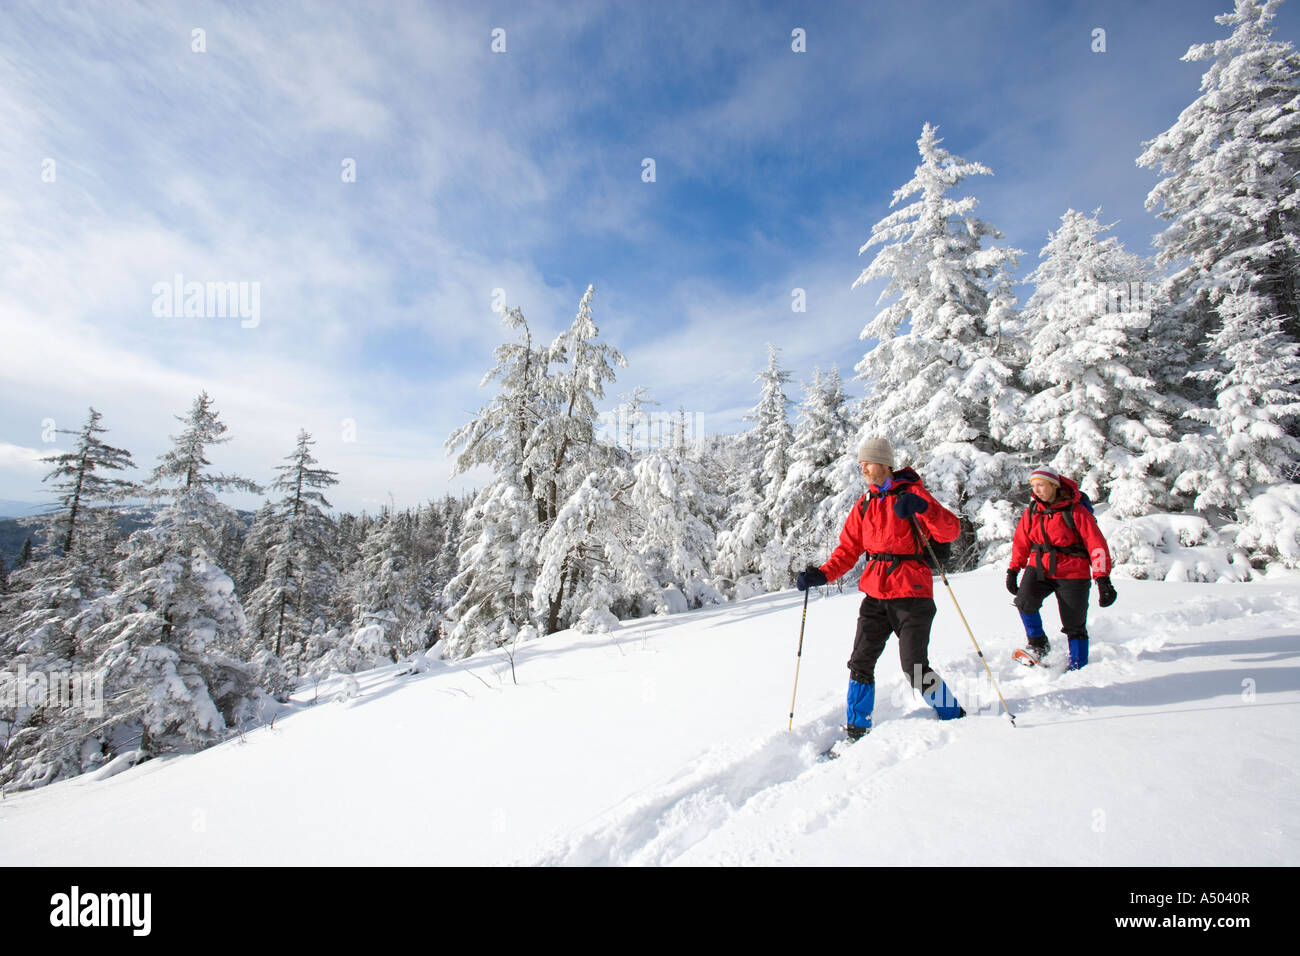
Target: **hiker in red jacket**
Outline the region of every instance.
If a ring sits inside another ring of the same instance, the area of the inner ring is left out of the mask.
[[[874,699],[874,667],[891,633],[898,633],[901,667],[941,719],[955,719],[966,715],[938,674],[928,666],[928,640],[936,606],[933,600],[932,572],[913,522],[937,542],[950,542],[959,535],[959,519],[930,496],[916,472],[908,468],[895,471],[892,445],[880,438],[866,440],[858,449],[858,460],[870,490],[854,506],[843,527],[837,549],[822,567],[810,565],[797,576],[799,590],[832,582],[854,567],[862,553],[869,556],[858,587],[866,594],[860,607],[849,671],[846,733],[850,741],[858,740],[870,730]]]
[[[1029,646],[1015,652],[1015,658],[1026,665],[1036,664],[1051,650],[1038,612],[1049,594],[1056,594],[1063,633],[1068,637],[1071,671],[1084,667],[1088,661],[1087,605],[1091,579],[1096,578],[1100,606],[1109,607],[1118,596],[1109,579],[1111,560],[1107,544],[1092,512],[1091,504],[1075,482],[1043,467],[1030,476],[1031,502],[1018,523],[1013,540],[1011,563],[1006,575],[1006,589],[1013,595],[1026,631]],[[1018,572],[1024,569],[1024,576],[1017,582]]]

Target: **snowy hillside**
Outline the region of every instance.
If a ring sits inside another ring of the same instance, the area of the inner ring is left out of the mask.
[[[1112,609],[1091,611],[1092,663],[1081,673],[1031,671],[1010,663],[1019,624],[995,568],[951,579],[1018,723],[1010,726],[942,586],[930,657],[972,716],[940,724],[903,681],[892,639],[878,668],[876,730],[837,762],[817,763],[816,754],[840,735],[847,657],[859,597],[849,591],[812,596],[792,733],[787,728],[802,596],[792,590],[687,614],[625,623],[612,635],[559,634],[518,648],[516,687],[502,651],[459,662],[428,661],[421,674],[396,665],[306,691],[271,725],[193,756],[154,760],[102,780],[90,775],[0,800],[0,864],[122,865],[303,864],[675,864],[1296,865],[1300,850],[1300,574],[1286,573],[1239,585],[1117,581],[1121,599]]]

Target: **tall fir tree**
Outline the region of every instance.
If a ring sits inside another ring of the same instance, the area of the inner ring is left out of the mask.
[[[787,416],[791,402],[784,391],[791,374],[779,365],[779,350],[770,343],[767,368],[755,377],[760,384],[760,401],[745,417],[755,425],[737,438],[736,450],[741,458],[725,487],[730,508],[724,529],[719,532],[714,566],[719,587],[732,597],[743,597],[788,586],[791,578],[791,559],[783,544],[784,526],[778,507],[778,495],[787,475],[793,432]]]
[[[101,414],[92,407],[85,425],[79,430],[57,430],[76,439],[73,450],[41,459],[53,467],[43,480],[51,483],[57,500],[51,512],[24,522],[40,527],[44,555],[24,562],[13,574],[10,595],[0,616],[5,635],[0,641],[0,659],[20,646],[52,655],[52,660],[69,661],[76,659],[87,628],[98,624],[93,602],[111,587],[111,556],[120,538],[116,522],[121,502],[137,488],[132,481],[103,474],[136,467],[128,451],[106,444],[99,436],[106,433]],[[26,661],[33,669],[39,666],[36,658]]]
[[[102,473],[135,467],[128,452],[102,442],[101,415],[92,408],[85,426],[79,431],[61,431],[77,438],[73,451],[44,458],[53,467],[44,480],[51,481],[57,496],[56,510],[35,520],[44,530],[45,554],[29,558],[12,574],[11,590],[0,613],[0,660],[8,669],[18,667],[46,688],[63,687],[70,674],[91,679],[95,631],[107,620],[107,601],[113,583],[108,559],[119,537],[116,527],[116,505],[135,488],[129,480],[110,478]],[[8,737],[0,757],[0,788],[25,789],[77,774],[102,761],[102,752],[90,738],[95,716],[85,705],[73,708],[47,698],[1,716]]]
[[[1162,471],[1173,431],[1170,423],[1182,409],[1158,392],[1147,357],[1147,336],[1156,304],[1148,294],[1153,286],[1149,270],[1139,258],[1125,251],[1116,236],[1107,237],[1095,211],[1091,216],[1069,209],[1040,253],[1041,263],[1028,279],[1036,286],[1021,316],[1028,347],[1027,362],[1021,377],[1031,395],[1022,408],[1022,421],[1010,430],[1007,442],[1074,479],[1095,501],[1107,497],[1114,517],[1132,517],[1168,504],[1169,483]]]
[[[42,458],[54,467],[43,480],[52,481],[57,493],[58,509],[47,519],[46,540],[66,555],[71,555],[77,545],[79,533],[94,535],[94,525],[113,520],[117,506],[136,489],[131,480],[107,477],[104,471],[120,471],[136,467],[128,451],[107,444],[98,437],[108,431],[101,425],[102,415],[91,406],[88,419],[80,430],[57,429],[57,433],[76,437],[73,451]],[[98,536],[101,540],[105,533],[101,530]]]
[[[1025,468],[1004,442],[1024,395],[1015,387],[1008,359],[1016,350],[1007,340],[1007,321],[1013,311],[1009,277],[1021,254],[1020,250],[984,246],[984,240],[1002,237],[998,230],[972,214],[978,202],[974,197],[950,198],[949,192],[971,175],[992,175],[988,167],[956,157],[941,146],[936,127],[926,123],[918,143],[921,162],[911,180],[893,194],[891,209],[910,197],[918,197],[878,222],[860,252],[882,247],[854,283],[854,288],[880,278],[888,281],[877,302],[894,299],[865,326],[861,337],[877,341],[855,368],[867,391],[861,403],[862,437],[886,437],[893,443],[901,459],[918,464],[929,488],[963,516],[962,562],[974,559],[974,526],[988,519],[986,509]]]
[[[541,478],[546,494],[541,504],[543,533],[548,535],[565,512],[574,523],[568,530],[573,530],[585,521],[594,525],[623,499],[621,490],[632,486],[626,468],[630,457],[613,442],[599,440],[596,432],[597,402],[604,397],[604,386],[616,378],[615,367],[626,367],[626,359],[615,347],[600,341],[591,308],[595,288],[589,285],[579,304],[578,311],[571,325],[550,347],[551,361],[559,367],[555,374],[546,376],[544,411],[530,446],[529,458]],[[590,551],[589,544],[562,533],[552,535],[543,545],[545,575],[533,589],[541,633],[549,634],[574,622],[583,610],[581,597],[565,606],[567,594],[580,594],[583,579],[590,577],[590,563],[580,559],[578,550]]]
[[[320,614],[336,574],[329,553],[333,537],[333,523],[326,511],[330,506],[321,490],[338,483],[337,473],[320,468],[310,450],[315,443],[305,430],[300,430],[294,451],[285,459],[287,463],[278,467],[271,489],[283,495],[273,506],[273,522],[266,543],[266,571],[264,581],[246,601],[246,614],[260,641],[279,658],[290,652],[295,661],[300,660],[313,622]]]
[[[542,540],[554,528],[560,515],[596,508],[601,491],[630,483],[615,474],[628,463],[615,444],[596,440],[596,404],[614,375],[614,367],[627,364],[620,352],[599,340],[591,309],[594,288],[587,287],[571,326],[545,348],[536,348],[522,311],[511,308],[502,319],[508,327],[522,330],[523,341],[500,346],[495,352],[497,363],[482,383],[500,380],[499,394],[447,440],[448,451],[458,451],[456,473],[478,465],[489,467],[497,477],[478,496],[466,515],[457,574],[448,585],[451,630],[443,653],[460,657],[479,649],[512,642],[525,626],[533,633],[550,633],[573,622],[582,609],[567,597],[578,591],[585,564],[568,550],[579,543],[557,531],[544,550]],[[547,580],[538,582],[545,561]],[[571,494],[581,499],[569,505]]]
[[[1273,22],[1281,0],[1237,0],[1233,12],[1216,17],[1216,23],[1233,29],[1229,38],[1190,47],[1184,61],[1212,61],[1201,82],[1201,93],[1170,128],[1149,142],[1137,162],[1165,176],[1149,194],[1146,205],[1170,223],[1157,238],[1158,264],[1176,267],[1169,283],[1175,327],[1187,357],[1184,381],[1201,385],[1187,391],[1198,407],[1187,416],[1194,423],[1179,450],[1180,491],[1195,495],[1196,507],[1239,508],[1256,484],[1297,477],[1295,443],[1300,434],[1300,388],[1294,350],[1300,343],[1300,56],[1290,43],[1273,39]]]
[[[1267,299],[1247,292],[1224,295],[1217,307],[1220,324],[1209,341],[1211,350],[1222,358],[1213,368],[1199,373],[1214,389],[1214,405],[1193,410],[1189,415],[1204,424],[1202,431],[1182,437],[1174,458],[1179,471],[1175,490],[1190,499],[1196,510],[1221,510],[1234,517],[1266,486],[1294,481],[1300,457],[1300,441],[1285,426],[1300,419],[1300,347],[1282,330],[1282,317],[1272,313],[1273,304]]]
[[[801,566],[827,550],[837,539],[846,515],[862,489],[854,452],[854,440],[857,430],[851,418],[848,399],[837,366],[827,373],[814,368],[812,381],[806,385],[790,452],[790,464],[777,496],[777,510],[784,533],[784,547],[796,566]]]
[[[1216,17],[1216,22],[1234,29],[1227,39],[1192,46],[1182,59],[1188,62],[1213,60],[1201,83],[1202,94],[1181,113],[1176,123],[1146,145],[1137,163],[1166,175],[1148,196],[1147,206],[1170,223],[1156,239],[1159,265],[1178,265],[1173,278],[1176,302],[1193,302],[1201,298],[1215,307],[1226,294],[1245,294],[1262,299],[1261,312],[1282,317],[1282,332],[1292,341],[1300,341],[1300,144],[1300,58],[1290,42],[1274,41],[1272,21],[1282,0],[1237,0],[1234,12]]]
[[[448,453],[457,453],[452,476],[482,465],[496,476],[490,484],[479,491],[465,516],[456,574],[446,586],[451,626],[442,650],[447,657],[462,657],[512,639],[531,620],[531,602],[543,513],[537,502],[540,486],[529,459],[529,448],[545,395],[544,381],[551,358],[550,350],[534,346],[532,332],[520,308],[506,309],[501,322],[509,329],[519,330],[521,341],[503,343],[494,350],[495,366],[486,373],[479,387],[498,381],[498,394],[446,440]]]
[[[147,756],[210,745],[257,716],[266,699],[262,685],[283,689],[283,677],[278,658],[253,646],[233,581],[216,560],[238,518],[215,494],[231,489],[260,492],[255,482],[239,476],[209,472],[208,449],[230,439],[206,391],[197,397],[187,416],[177,416],[183,427],[150,476],[149,491],[163,506],[149,526],[132,534],[124,546],[125,556],[117,567],[117,587],[107,599],[109,619],[94,632],[95,667],[103,673],[112,716],[96,733],[105,746],[120,746],[123,733]]]

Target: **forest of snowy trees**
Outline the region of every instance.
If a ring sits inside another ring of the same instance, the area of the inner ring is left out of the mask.
[[[638,387],[619,410],[631,433],[602,429],[602,402],[627,360],[597,332],[595,289],[586,289],[571,325],[549,343],[537,341],[521,309],[504,311],[505,336],[483,381],[492,398],[445,442],[458,474],[481,467],[493,476],[473,497],[373,515],[334,514],[325,493],[339,478],[312,457],[313,438],[302,431],[265,489],[246,477],[213,473],[207,455],[228,437],[212,397],[198,396],[148,477],[131,480],[132,455],[105,442],[108,426],[93,408],[66,453],[47,458],[54,507],[33,528],[37,548],[5,577],[0,595],[0,681],[93,674],[102,681],[103,713],[0,695],[0,787],[26,789],[120,761],[201,748],[260,721],[296,687],[330,672],[353,672],[434,649],[451,660],[570,628],[600,632],[627,618],[673,612],[788,587],[804,564],[824,561],[863,485],[852,449],[865,435],[885,436],[963,522],[953,569],[1005,559],[1029,471],[1045,464],[1075,478],[1100,507],[1119,567],[1138,577],[1164,575],[1153,557],[1153,516],[1180,515],[1183,545],[1215,539],[1233,553],[1227,576],[1241,579],[1273,562],[1300,567],[1300,55],[1269,30],[1277,1],[1241,0],[1220,22],[1231,36],[1190,49],[1185,59],[1209,63],[1198,98],[1136,158],[1158,178],[1146,205],[1164,223],[1151,260],[1123,249],[1098,210],[1044,214],[1048,238],[1025,281],[1033,291],[1022,304],[1012,291],[1026,252],[1005,247],[963,186],[990,169],[952,154],[929,123],[917,140],[920,162],[859,250],[869,260],[854,285],[883,281],[879,311],[860,333],[869,344],[849,385],[836,367],[815,370],[798,397],[775,345],[757,376],[749,429],[735,435],[690,436],[680,415],[664,441],[640,442],[634,431],[654,393]],[[267,494],[250,522],[219,500],[230,489]],[[122,513],[128,504],[143,526],[125,534]]]

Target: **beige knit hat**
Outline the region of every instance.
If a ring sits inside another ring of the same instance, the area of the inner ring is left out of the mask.
[[[858,462],[871,462],[885,465],[892,469],[894,465],[894,456],[892,446],[885,438],[869,438],[858,447]]]

